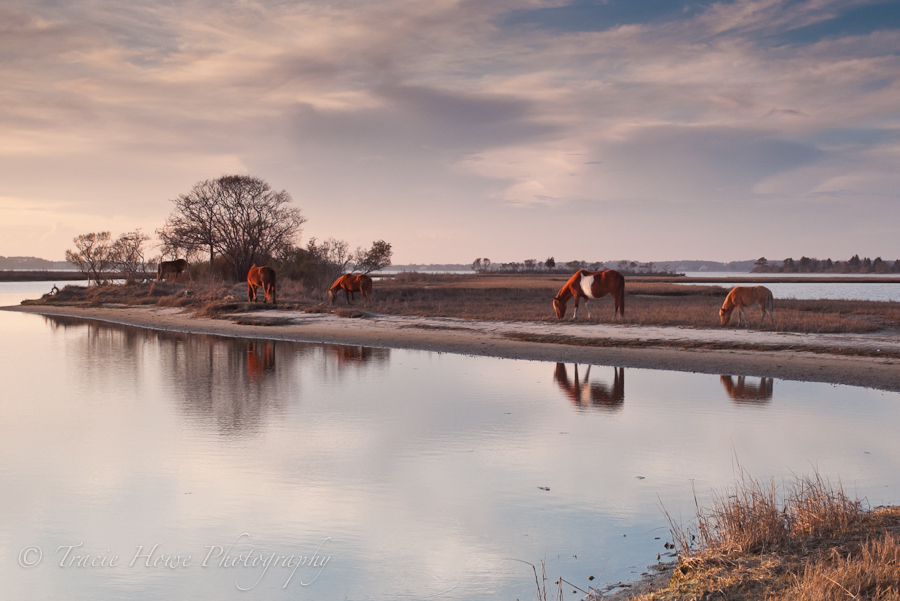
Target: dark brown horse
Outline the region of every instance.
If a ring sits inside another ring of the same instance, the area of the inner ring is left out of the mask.
[[[251,303],[256,301],[258,287],[263,287],[265,296],[264,303],[271,299],[273,304],[277,304],[276,297],[276,275],[274,270],[269,267],[265,266],[258,267],[254,264],[250,269],[247,276],[248,290],[248,299]]]
[[[171,261],[159,261],[157,272],[157,280],[162,280],[166,278],[170,275],[176,279],[184,270],[188,268],[188,262],[184,259],[178,259]]]
[[[580,299],[584,298],[589,317],[592,317],[588,300],[600,298],[608,294],[613,297],[615,304],[615,317],[624,317],[625,279],[619,272],[611,270],[590,273],[580,269],[565,284],[553,300],[553,305],[557,318],[561,319],[565,316],[568,299],[575,297],[575,310],[572,320],[577,319],[577,312]]]
[[[336,280],[329,290],[329,294],[333,305],[336,301],[337,295],[343,289],[345,297],[348,304],[352,304],[354,299],[353,294],[357,292],[361,293],[367,304],[369,303],[369,297],[372,291],[373,285],[372,279],[367,274],[344,274]]]

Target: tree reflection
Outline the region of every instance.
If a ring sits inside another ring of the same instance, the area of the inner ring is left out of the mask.
[[[721,375],[720,380],[724,387],[727,393],[735,403],[742,404],[766,404],[771,401],[773,394],[773,379],[765,377],[760,378],[758,384],[750,384],[745,381],[745,376],[737,376],[737,382],[731,375]]]
[[[590,375],[591,365],[587,366],[583,380],[579,378],[578,364],[574,364],[574,377],[570,380],[565,364],[557,362],[554,373],[554,380],[573,405],[579,408],[593,407],[604,411],[613,412],[621,410],[624,404],[624,368],[614,367],[614,378],[611,386],[607,383],[594,381],[590,381]]]
[[[45,317],[53,330],[72,338],[70,361],[76,362],[72,373],[91,387],[128,383],[136,389],[161,388],[189,416],[225,435],[241,435],[258,430],[288,405],[302,400],[303,377],[327,378],[330,373],[338,374],[348,369],[357,370],[368,365],[388,364],[392,355],[389,349],[265,340],[252,340],[151,330],[68,317]]]

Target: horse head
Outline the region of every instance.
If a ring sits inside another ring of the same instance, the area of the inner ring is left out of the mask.
[[[558,319],[562,319],[566,313],[567,300],[559,296],[553,297],[553,307],[555,312]]]
[[[730,319],[731,315],[733,311],[733,307],[728,309],[722,308],[719,310],[719,314],[721,325],[723,326],[727,325]]]

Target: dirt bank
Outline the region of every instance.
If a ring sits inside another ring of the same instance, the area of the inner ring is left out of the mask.
[[[844,384],[900,391],[900,335],[892,330],[860,334],[811,334],[731,329],[711,330],[686,327],[662,327],[587,323],[482,321],[369,314],[361,318],[351,319],[325,313],[305,313],[297,311],[271,311],[233,316],[241,321],[195,317],[181,308],[145,307],[83,307],[17,306],[3,309],[17,312],[77,317],[153,329],[241,337],[413,349],[484,356],[696,372],[714,374],[741,375]]]

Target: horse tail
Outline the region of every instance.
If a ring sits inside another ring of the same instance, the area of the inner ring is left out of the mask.
[[[619,313],[624,318],[625,304],[625,277],[621,275],[620,276],[617,282],[616,297],[616,304],[618,305]]]

